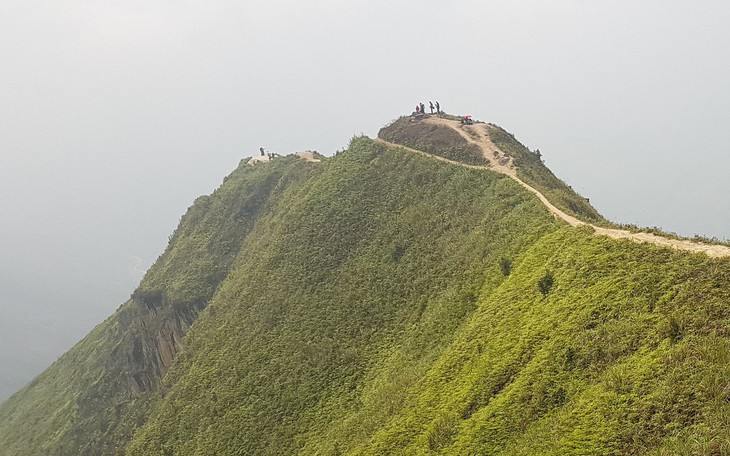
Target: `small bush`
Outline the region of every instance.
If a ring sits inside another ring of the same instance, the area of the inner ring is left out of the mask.
[[[504,276],[509,276],[511,269],[512,264],[510,260],[506,258],[502,257],[500,260],[500,267],[501,271]]]
[[[397,246],[396,246],[391,255],[392,260],[395,262],[399,262],[405,253],[406,250],[404,246],[399,245]]]
[[[162,307],[167,300],[163,289],[137,289],[132,293],[131,298],[138,306],[141,310],[151,310]]]
[[[665,337],[669,338],[671,342],[675,343],[679,341],[682,337],[684,332],[684,326],[681,321],[674,316],[670,316],[668,320],[665,324],[663,334],[664,332]]]
[[[538,287],[544,298],[548,294],[554,283],[554,278],[551,272],[548,271],[538,282]]]
[[[454,415],[442,414],[433,423],[426,435],[429,449],[433,451],[437,451],[441,448],[450,444],[456,432],[458,421]]]

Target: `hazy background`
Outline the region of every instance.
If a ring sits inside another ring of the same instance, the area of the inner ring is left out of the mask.
[[[439,101],[446,111],[500,124],[531,148],[541,150],[548,166],[613,221],[659,227],[686,235],[700,234],[730,239],[729,156],[730,86],[730,7],[725,2],[631,1],[593,2],[292,1],[244,2],[196,1],[28,1],[0,3],[0,400],[29,380],[122,303],[163,248],[182,214],[197,195],[210,193],[243,157],[256,153],[260,146],[283,154],[313,148],[327,155],[346,145],[354,133],[374,136],[382,125],[412,110],[416,102]]]

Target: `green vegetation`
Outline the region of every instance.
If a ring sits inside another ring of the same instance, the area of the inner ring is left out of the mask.
[[[0,406],[0,455],[90,455],[113,454],[130,438],[135,428],[146,419],[150,396],[157,388],[187,330],[225,277],[243,241],[257,220],[276,199],[282,188],[307,178],[313,167],[293,157],[274,161],[270,166],[252,166],[242,163],[211,196],[198,198],[182,219],[166,250],[150,270],[130,300],[31,383]]]
[[[587,201],[554,175],[543,163],[539,155],[531,151],[515,139],[513,135],[495,124],[489,124],[489,136],[493,143],[508,156],[512,157],[517,168],[517,176],[526,183],[541,192],[551,203],[565,212],[588,222],[605,226],[611,226]]]
[[[490,295],[480,294],[477,310],[426,375],[409,392],[405,407],[366,443],[356,448],[355,454],[380,454],[396,447],[405,454],[427,453],[432,449],[444,454],[682,454],[676,449],[683,444],[695,445],[689,454],[716,454],[697,450],[703,447],[728,449],[730,434],[723,420],[730,418],[730,394],[719,379],[728,374],[728,335],[730,263],[627,242],[617,242],[567,228],[543,238],[521,258],[506,282]],[[534,285],[549,265],[555,283],[545,298]]]
[[[348,446],[347,433],[358,432],[349,424],[337,429],[346,433],[337,440],[315,441],[322,433],[332,432],[332,422],[357,420],[361,433],[373,426],[373,417],[358,409],[363,390],[372,391],[368,413],[381,414],[398,402],[409,383],[416,380],[449,342],[455,329],[473,312],[478,291],[485,286],[494,287],[504,279],[498,265],[500,256],[514,256],[545,233],[556,228],[554,220],[531,195],[519,191],[516,183],[501,175],[435,162],[416,155],[387,151],[365,138],[356,140],[348,151],[325,164],[318,178],[282,197],[281,206],[258,225],[243,244],[243,255],[190,335],[178,364],[166,379],[169,390],[143,430],[136,437],[127,454],[158,454],[161,447],[176,455],[207,451],[218,454],[291,454],[311,444],[310,452],[327,451]]]
[[[537,284],[538,288],[543,296],[547,296],[554,283],[554,277],[551,272],[547,271],[540,279]]]
[[[603,218],[587,201],[554,175],[543,163],[539,154],[531,151],[514,138],[516,137],[495,124],[488,124],[490,140],[507,155],[512,157],[517,169],[517,176],[526,183],[539,191],[553,204],[565,212],[588,222],[605,226],[614,226]],[[488,162],[477,145],[470,143],[451,128],[443,125],[428,124],[419,117],[403,116],[381,129],[377,136],[382,139],[466,164],[486,166]],[[441,116],[454,120],[459,118],[452,116]],[[466,134],[476,134],[471,130],[466,129]]]
[[[452,160],[473,165],[487,165],[488,161],[483,156],[482,152],[478,146],[469,143],[455,131],[447,126],[430,124],[424,122],[422,118],[408,116],[404,116],[384,127],[378,132],[378,137],[387,141],[423,151]]]
[[[508,259],[504,257],[500,259],[500,267],[501,271],[504,276],[508,276],[511,272],[512,264],[511,260]]]
[[[316,454],[655,455],[730,453],[730,262],[594,235],[590,228],[572,228],[556,220],[533,194],[505,175],[438,161],[384,146],[367,138],[355,138],[347,150],[317,164],[290,157],[252,166],[242,163],[213,195],[199,198],[184,216],[169,245],[127,303],[37,379],[0,407],[0,455],[167,455]],[[522,178],[539,189],[538,181],[553,190],[552,198],[580,198],[561,187],[508,135],[491,139],[526,167]],[[445,156],[469,144],[442,131],[424,132],[429,144],[408,143],[409,132],[400,124],[383,138]],[[592,212],[576,205],[583,218]]]

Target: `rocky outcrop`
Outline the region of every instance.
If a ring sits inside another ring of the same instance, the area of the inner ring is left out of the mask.
[[[184,306],[176,306],[170,303],[162,291],[138,291],[132,297],[133,305],[130,312],[119,312],[118,317],[119,327],[122,337],[131,339],[130,343],[124,344],[125,352],[120,358],[127,364],[127,375],[126,382],[130,396],[136,398],[145,393],[156,390],[175,357],[183,347],[183,339],[189,328],[197,319],[206,304],[202,303]]]

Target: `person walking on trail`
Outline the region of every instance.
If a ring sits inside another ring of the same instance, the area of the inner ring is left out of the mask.
[[[260,153],[262,157],[265,156],[265,152],[263,147],[260,147]]]
[[[425,114],[425,106],[421,101],[420,106],[420,110],[422,114]]]
[[[433,114],[434,112],[434,106],[433,102],[429,101],[430,113]]]
[[[438,114],[440,114],[441,113],[440,108],[439,102],[437,100],[435,104],[435,105],[437,113]]]

